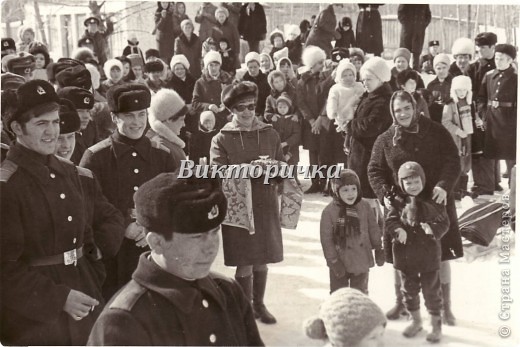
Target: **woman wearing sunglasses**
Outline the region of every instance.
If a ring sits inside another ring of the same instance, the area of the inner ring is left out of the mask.
[[[265,184],[263,179],[251,180],[252,207],[254,222],[254,230],[247,230],[238,226],[222,225],[223,244],[225,265],[230,266],[236,266],[235,278],[242,287],[248,298],[252,299],[255,317],[260,319],[263,323],[270,324],[276,323],[276,319],[266,308],[263,300],[266,287],[267,273],[267,264],[281,262],[283,258],[283,250],[278,201],[276,184]],[[213,137],[210,152],[211,164],[220,166],[237,164],[248,164],[262,156],[269,156],[270,159],[283,160],[280,140],[277,133],[272,126],[262,123],[255,115],[258,98],[258,89],[255,83],[244,81],[224,88],[222,92],[222,102],[232,114],[232,120],[223,127],[218,134]]]

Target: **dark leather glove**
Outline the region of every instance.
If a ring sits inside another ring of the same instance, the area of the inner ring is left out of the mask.
[[[330,263],[329,267],[338,279],[339,278],[344,277],[346,273],[346,270],[343,264],[340,260],[336,260],[335,262]]]
[[[375,249],[374,251],[376,264],[380,267],[384,265],[385,263],[385,256],[384,251],[381,247],[380,249]]]

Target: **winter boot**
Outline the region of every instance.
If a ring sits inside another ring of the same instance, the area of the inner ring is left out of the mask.
[[[435,316],[433,314],[431,317],[432,332],[427,335],[426,340],[430,342],[435,343],[439,342],[441,340],[442,332],[442,322],[440,314]]]
[[[408,338],[411,338],[416,336],[422,329],[422,321],[420,313],[420,309],[416,311],[410,311],[410,313],[412,317],[412,323],[404,330],[403,335]]]
[[[403,295],[401,291],[401,286],[396,284],[395,288],[396,300],[396,305],[386,313],[386,317],[390,320],[396,320],[400,318],[400,316],[408,316],[408,311],[407,311],[403,302]]]
[[[454,326],[456,320],[451,310],[451,292],[450,294],[451,285],[450,283],[446,283],[441,285],[442,294],[443,302],[443,319],[444,323],[450,326]]]
[[[235,276],[235,280],[239,283],[243,290],[250,303],[251,303],[252,297],[252,283],[253,277],[254,276],[250,275],[245,277],[241,277]]]
[[[253,271],[253,309],[255,317],[260,319],[260,321],[266,324],[273,324],[277,322],[275,318],[267,309],[264,303],[264,298],[266,286],[267,275],[267,271]]]

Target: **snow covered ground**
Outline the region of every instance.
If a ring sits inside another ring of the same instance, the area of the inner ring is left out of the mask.
[[[278,320],[278,324],[272,325],[258,324],[264,342],[269,346],[323,346],[324,342],[307,338],[302,331],[302,321],[311,316],[317,314],[320,303],[329,295],[328,271],[319,240],[319,222],[322,210],[331,201],[331,197],[324,197],[319,194],[313,194],[305,197],[297,230],[283,230],[284,244],[284,262],[269,265],[268,286],[266,296],[266,305]],[[451,262],[452,274],[452,291],[453,311],[457,319],[457,326],[453,327],[443,326],[443,339],[438,346],[453,347],[477,347],[520,346],[518,318],[519,309],[513,311],[509,320],[500,320],[498,316],[501,311],[502,288],[507,287],[501,284],[504,276],[501,271],[509,269],[511,273],[511,296],[520,299],[515,293],[519,290],[518,282],[513,282],[514,278],[520,278],[517,274],[518,264],[500,264],[499,246],[506,244],[497,237],[492,246],[487,249],[472,247],[468,249],[466,257]],[[393,278],[393,269],[391,264],[370,269],[369,295],[385,312],[393,306],[395,300]],[[410,340],[400,334],[409,323],[404,319],[388,322],[385,336],[387,347],[423,346],[432,345],[425,340],[429,324],[429,317],[422,303],[423,320],[425,329],[416,337]],[[222,249],[212,269],[233,277],[234,269],[223,265]],[[501,326],[510,326],[512,333],[508,338],[501,338],[498,331]],[[458,205],[458,213],[474,205],[470,200]],[[310,185],[309,180],[303,180],[304,189]],[[303,151],[300,157],[306,160],[309,156]],[[473,259],[471,255],[477,253],[485,254]],[[502,187],[507,188],[507,181],[503,180]],[[515,245],[513,240],[507,244]]]

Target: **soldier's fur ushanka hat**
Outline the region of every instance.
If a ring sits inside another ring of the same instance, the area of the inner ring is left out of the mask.
[[[59,107],[60,129],[60,134],[67,134],[79,131],[81,126],[80,118],[77,111],[72,102],[66,99],[60,99]]]
[[[218,227],[224,220],[227,209],[227,200],[217,179],[194,178],[178,178],[179,171],[172,173],[162,173],[142,185],[134,195],[134,199],[136,210],[137,222],[151,232],[159,233],[169,238],[172,232],[188,234],[207,232]]]
[[[114,113],[129,112],[142,110],[146,109],[150,106],[151,96],[150,90],[145,85],[138,83],[128,83],[121,85],[116,85],[107,90],[107,100],[110,111]]]
[[[89,110],[94,107],[94,95],[88,90],[78,87],[72,86],[63,88],[58,91],[58,97],[66,99],[71,101],[75,108],[82,110],[82,109]]]

